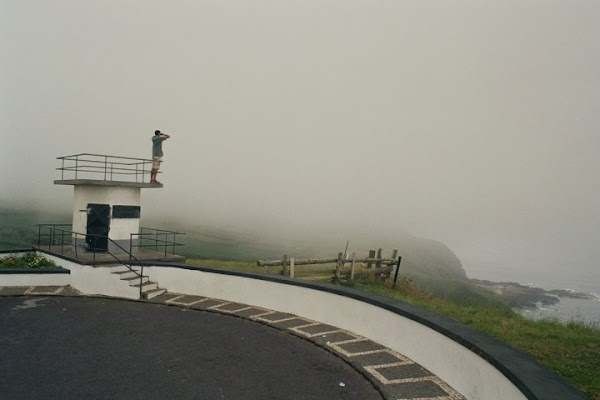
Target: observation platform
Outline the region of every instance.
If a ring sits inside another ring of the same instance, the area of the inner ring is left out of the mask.
[[[119,181],[108,181],[96,179],[58,179],[54,181],[54,185],[89,185],[110,186],[133,187],[137,187],[145,189],[155,189],[164,187],[162,183],[137,182]]]
[[[128,240],[120,241],[121,245],[108,246],[104,249],[89,248],[90,239],[97,239],[98,243],[102,240],[115,243],[112,239],[99,235],[78,233],[70,230],[70,224],[37,224],[38,230],[37,248],[44,251],[84,265],[96,265],[120,263],[177,262],[185,262],[186,257],[175,254],[176,249],[184,245],[178,239],[185,233],[145,227],[139,227],[138,231],[129,234]],[[112,247],[112,252],[107,248]]]
[[[86,265],[100,265],[115,264],[116,260],[114,254],[103,252],[93,252],[75,251],[74,246],[58,245],[46,246],[42,249],[49,253],[54,254],[78,263]],[[127,254],[118,254],[123,258],[118,261],[125,262],[133,262],[140,261],[144,263],[159,262],[176,262],[180,263],[185,262],[186,257],[179,255],[146,249],[141,249],[131,253],[136,259],[130,259]]]
[[[116,156],[86,153],[81,153],[74,155],[58,157],[56,158],[61,161],[61,166],[55,169],[61,173],[60,179],[54,180],[54,184],[63,185],[90,185],[124,187],[149,188],[163,188],[163,183],[149,183],[153,160],[149,159]]]
[[[154,184],[156,183],[140,182],[118,181],[107,180],[87,179],[66,179],[64,180],[54,180],[54,184],[63,185],[93,185],[108,186],[127,187],[150,188],[162,188],[164,187],[162,183]]]

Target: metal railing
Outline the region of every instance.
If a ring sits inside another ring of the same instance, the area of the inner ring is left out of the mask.
[[[123,181],[140,183],[144,182],[146,175],[150,176],[153,160],[149,159],[136,158],[84,153],[75,155],[56,157],[62,164],[56,170],[61,172],[61,180],[76,179],[91,179],[109,181],[113,181],[115,177]]]
[[[158,252],[159,250],[164,251],[165,258],[169,254],[175,254],[175,248],[184,245],[184,244],[177,241],[177,235],[183,235],[186,233],[143,227],[139,227],[139,233],[134,233],[130,234],[130,253],[134,253],[134,248],[151,248]]]
[[[96,265],[96,253],[108,254],[120,264],[127,268],[136,275],[139,273],[131,266],[133,260],[140,266],[139,279],[139,298],[143,300],[143,279],[144,263],[113,240],[104,235],[88,234],[84,234],[65,229],[58,228],[62,226],[72,226],[69,224],[37,224],[38,230],[38,235],[37,248],[42,249],[47,245],[48,251],[53,252],[53,246],[60,247],[60,254],[63,255],[68,251],[65,251],[65,247],[69,250],[73,249],[75,255],[75,259],[79,259],[79,254],[84,252],[87,253],[92,252],[92,266]],[[87,245],[86,240],[87,236],[95,239],[93,244],[96,244],[98,239],[106,240],[129,256],[129,263],[125,262],[107,249]],[[47,243],[42,243],[42,238],[48,238]],[[49,233],[44,233],[45,229]]]

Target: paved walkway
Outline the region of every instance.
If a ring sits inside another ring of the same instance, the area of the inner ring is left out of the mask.
[[[174,335],[172,341],[177,342],[189,337],[186,331],[197,326],[219,326],[226,321],[236,321],[229,318],[214,319],[219,314],[241,317],[230,328],[208,332],[199,335],[220,335],[220,341],[213,350],[215,357],[202,365],[220,370],[219,375],[230,375],[231,383],[217,387],[223,391],[223,397],[207,395],[207,399],[231,398],[236,399],[368,399],[382,398],[398,400],[411,399],[452,400],[464,398],[429,371],[404,356],[370,340],[350,332],[293,315],[217,299],[170,293],[166,293],[146,302],[114,301],[102,298],[104,302],[120,304],[119,311],[126,304],[147,307],[151,304],[177,306],[172,310],[185,311],[199,310],[211,312],[198,313],[181,328],[174,326],[174,322],[165,325],[152,313],[152,319],[146,318],[142,321],[155,324],[148,331],[156,330]],[[77,292],[69,287],[34,287],[28,288],[0,287],[0,296],[40,295],[45,296],[78,296]],[[348,371],[341,367],[330,367],[328,363],[333,363],[322,350],[313,359],[311,352],[305,348],[299,349],[295,357],[289,357],[299,343],[308,348],[321,348],[344,360],[354,368]],[[241,352],[251,352],[244,364],[239,362],[239,355],[224,355],[232,341],[238,341],[241,334],[249,341]],[[278,358],[290,361],[289,364],[256,374],[264,365]],[[224,382],[221,378],[215,377],[207,381],[206,371],[197,375],[190,375],[186,378],[195,381],[200,379],[204,382]],[[0,393],[5,389],[1,379],[7,366],[0,360]],[[233,388],[246,387],[245,395],[238,397],[229,390]],[[105,303],[96,311],[98,315],[106,315],[109,307]],[[0,348],[6,340],[4,327],[0,331]],[[0,312],[5,313],[7,299],[0,300]],[[262,382],[248,390],[244,382]],[[257,336],[270,338],[259,343],[255,341]],[[223,335],[230,331],[237,334],[227,339]],[[10,301],[23,303],[23,298],[16,297]],[[294,383],[288,380],[295,376],[301,380]],[[164,346],[154,343],[148,350]],[[272,338],[289,338],[281,343]],[[4,316],[0,315],[0,321],[12,321]],[[256,332],[248,326],[263,327]],[[62,301],[76,301],[70,298],[58,298]],[[197,391],[191,398],[202,398]],[[98,298],[87,298],[86,301],[99,301]],[[271,355],[269,360],[261,360],[267,354]],[[313,379],[309,385],[305,384],[308,378]],[[231,361],[223,363],[223,359],[229,357]],[[122,331],[124,327],[116,326],[117,331]],[[266,393],[264,387],[271,388]],[[278,356],[283,350],[284,356]]]

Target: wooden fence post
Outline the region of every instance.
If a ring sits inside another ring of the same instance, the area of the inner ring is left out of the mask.
[[[282,262],[282,271],[281,273],[284,277],[286,274],[286,264],[288,259],[288,255],[286,254],[284,254]]]
[[[369,259],[374,258],[375,258],[375,254],[376,254],[375,250],[369,250],[369,253],[368,257]],[[367,265],[368,268],[372,268],[373,266],[373,265],[370,261]]]
[[[385,272],[386,278],[386,279],[390,279],[391,278],[394,271],[395,263],[398,253],[398,249],[394,249],[391,256],[389,264],[387,264],[386,273]]]
[[[382,256],[382,250],[380,247],[377,252],[377,259],[381,260]],[[381,261],[377,261],[376,263],[376,267],[379,268],[381,268]]]
[[[399,270],[402,258],[401,256],[397,258],[399,259],[398,260],[395,273],[393,285],[394,289],[397,287],[397,283],[399,274]]]
[[[354,280],[355,268],[355,261],[356,257],[355,256],[355,252],[353,252],[352,255],[351,270],[350,279],[351,281]]]
[[[294,271],[295,267],[294,263],[295,261],[294,257],[291,257],[290,260],[290,277],[293,278],[294,278]]]
[[[341,278],[341,267],[343,263],[342,258],[343,260],[343,253],[341,252],[339,252],[336,266],[335,276],[337,280],[340,280]]]

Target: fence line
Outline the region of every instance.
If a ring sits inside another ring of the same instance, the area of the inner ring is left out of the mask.
[[[382,258],[382,248],[377,251],[373,250],[369,250],[369,256],[364,258],[357,258],[354,251],[351,257],[347,259],[347,254],[339,252],[336,258],[310,259],[301,259],[289,258],[287,254],[283,255],[282,259],[274,260],[257,260],[257,265],[264,267],[264,272],[268,273],[268,267],[282,266],[281,275],[288,275],[293,278],[295,274],[296,267],[304,265],[336,264],[334,276],[335,280],[340,280],[342,275],[342,270],[346,264],[351,263],[349,280],[354,280],[356,272],[355,269],[357,263],[366,264],[369,269],[380,269],[386,265],[386,275],[390,277],[395,265],[396,271],[394,278],[394,285],[397,280],[401,257],[398,259],[398,250],[394,249],[390,258]]]

